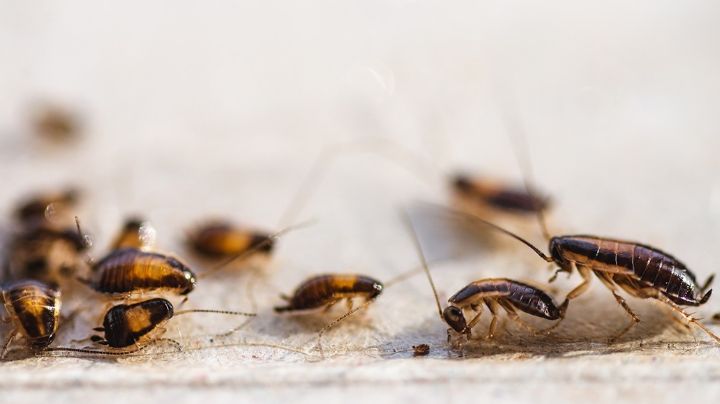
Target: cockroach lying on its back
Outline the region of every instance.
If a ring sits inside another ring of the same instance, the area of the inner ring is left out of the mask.
[[[104,336],[95,335],[90,339],[96,343],[114,348],[124,348],[138,344],[146,339],[149,334],[170,319],[179,315],[193,313],[209,313],[240,316],[254,316],[256,314],[233,311],[205,309],[198,309],[175,311],[173,305],[167,300],[160,297],[131,304],[125,304],[117,305],[109,309],[105,315],[102,327],[96,327],[95,331],[102,332]]]
[[[488,340],[493,338],[496,330],[498,317],[501,308],[505,311],[511,320],[536,333],[540,331],[521,320],[518,311],[549,320],[557,320],[556,324],[544,331],[546,332],[556,327],[562,319],[560,310],[555,303],[552,297],[539,288],[515,280],[504,278],[481,279],[470,283],[449,298],[450,305],[442,309],[421,245],[410,218],[405,216],[406,224],[412,236],[414,245],[433,291],[440,318],[448,325],[448,342],[452,342],[453,336],[460,336],[470,340],[472,334],[472,330],[481,318],[484,305],[488,308],[492,316],[487,336]],[[473,312],[470,322],[466,319],[466,312]],[[460,341],[460,346],[465,341]]]

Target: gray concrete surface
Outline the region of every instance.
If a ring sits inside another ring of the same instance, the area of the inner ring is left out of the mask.
[[[9,211],[20,196],[37,189],[78,183],[87,193],[80,212],[96,243],[93,256],[101,254],[125,215],[141,212],[157,226],[159,248],[184,255],[182,232],[208,216],[226,216],[240,222],[276,230],[314,160],[326,146],[369,137],[400,143],[429,163],[405,166],[360,150],[337,157],[295,219],[317,218],[317,225],[284,236],[272,262],[263,265],[249,295],[247,267],[202,279],[187,306],[248,309],[256,305],[260,316],[234,335],[217,337],[243,320],[198,316],[173,319],[165,335],[186,346],[181,354],[156,345],[143,355],[115,359],[23,357],[0,364],[0,389],[5,402],[105,400],[121,402],[280,401],[466,402],[492,399],[499,402],[640,401],[656,402],[705,401],[718,396],[718,350],[702,332],[685,333],[660,305],[629,298],[643,321],[624,340],[609,346],[606,339],[625,324],[626,317],[599,282],[570,308],[568,320],[551,336],[533,337],[508,323],[493,343],[480,342],[468,347],[465,359],[449,354],[427,283],[421,276],[392,287],[362,315],[326,334],[324,361],[312,349],[317,331],[330,317],[297,319],[273,316],[271,306],[309,274],[331,271],[361,272],[385,280],[418,265],[417,257],[397,215],[397,207],[418,200],[447,202],[441,175],[461,167],[520,182],[521,174],[508,138],[506,112],[525,127],[538,185],[552,196],[556,206],[549,220],[555,232],[590,233],[644,241],[681,257],[702,279],[720,267],[715,247],[720,236],[720,205],[718,113],[720,102],[718,6],[715,2],[619,1],[602,4],[470,1],[455,3],[398,0],[383,2],[173,2],[105,4],[94,2],[0,2],[0,172],[3,183],[0,211],[7,230]],[[501,239],[488,246],[464,233],[440,226],[423,234],[427,249],[459,245],[468,253],[433,265],[441,295],[447,297],[470,280],[491,276],[508,276],[544,283],[551,272],[528,251]],[[32,137],[27,128],[28,106],[37,100],[52,100],[72,106],[84,117],[85,135],[76,143],[58,147]],[[58,339],[59,346],[87,336],[106,302],[80,289],[68,305],[88,308]],[[409,349],[418,342],[432,345],[430,357],[413,359]],[[577,275],[553,285],[559,297],[579,281]],[[518,228],[535,242],[544,243],[533,223]],[[714,297],[696,313],[707,318],[719,307]],[[189,258],[199,270],[208,264]]]

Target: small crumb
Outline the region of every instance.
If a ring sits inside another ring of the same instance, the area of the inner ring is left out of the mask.
[[[421,345],[412,346],[413,350],[413,356],[425,356],[429,354],[430,350],[430,346],[427,344],[419,344]]]

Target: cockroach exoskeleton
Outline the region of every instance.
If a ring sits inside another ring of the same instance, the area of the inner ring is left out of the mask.
[[[0,358],[4,358],[10,345],[15,338],[19,336],[23,337],[32,351],[37,352],[46,349],[54,340],[59,324],[61,301],[61,291],[40,281],[32,280],[20,280],[4,284],[1,288],[0,295],[8,317],[2,322],[12,322],[14,327],[5,341]]]
[[[312,313],[323,309],[327,311],[334,305],[342,300],[346,301],[348,311],[322,328],[318,334],[318,346],[322,354],[321,338],[325,332],[346,318],[369,305],[382,293],[384,286],[380,281],[364,275],[348,274],[325,274],[314,276],[306,280],[297,287],[291,296],[280,295],[282,299],[287,301],[287,305],[274,307],[276,313],[302,314]],[[355,298],[363,299],[363,304],[353,308],[353,302]]]
[[[125,355],[135,353],[145,348],[148,342],[167,341],[173,343],[180,351],[182,347],[175,341],[162,338],[151,338],[153,331],[163,331],[162,325],[172,318],[180,315],[194,313],[208,313],[228,315],[253,317],[257,314],[235,311],[204,309],[194,309],[175,311],[173,305],[168,300],[161,298],[154,298],[142,301],[136,303],[115,305],[108,310],[104,316],[103,325],[93,330],[104,334],[102,335],[93,335],[89,339],[97,344],[107,346],[113,350],[100,350],[64,347],[49,348],[48,351],[59,351],[106,355]],[[128,347],[135,347],[131,350],[127,350]]]
[[[35,279],[53,285],[57,285],[76,274],[78,265],[81,260],[80,254],[86,250],[88,246],[85,239],[72,229],[60,229],[53,227],[41,225],[29,225],[24,227],[10,239],[7,255],[6,280],[21,279]]]
[[[125,248],[134,248],[144,250],[152,249],[154,247],[155,243],[156,232],[153,226],[147,221],[138,217],[131,217],[126,220],[121,230],[111,244],[109,249],[113,250]]]
[[[40,223],[45,224],[51,223],[59,216],[65,215],[78,203],[80,194],[78,190],[74,188],[69,188],[65,190],[55,192],[39,193],[31,196],[21,203],[19,205],[15,211],[15,216],[19,223],[36,225]]]
[[[454,335],[470,340],[472,333],[472,329],[480,320],[484,305],[488,308],[492,316],[488,332],[487,339],[493,338],[496,330],[500,309],[504,310],[511,319],[536,334],[541,332],[525,322],[519,316],[518,311],[548,320],[558,320],[556,324],[542,332],[546,332],[556,327],[562,319],[561,312],[551,296],[539,288],[515,280],[504,278],[498,278],[484,279],[471,282],[448,299],[450,305],[443,309],[440,303],[430,271],[419,240],[410,218],[406,216],[406,223],[413,239],[414,244],[434,294],[440,318],[448,325],[448,343],[452,341]],[[472,318],[467,322],[466,312],[473,312]]]
[[[224,220],[213,220],[197,226],[188,233],[186,241],[189,248],[197,254],[210,259],[224,259],[253,250],[257,253],[268,255],[273,251],[274,243],[270,233],[253,229],[240,227]]]

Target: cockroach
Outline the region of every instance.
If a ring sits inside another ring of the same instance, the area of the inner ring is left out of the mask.
[[[37,135],[53,141],[60,142],[71,140],[79,135],[81,126],[78,117],[68,109],[56,104],[47,104],[42,106],[38,106],[35,111],[32,123],[34,131]]]
[[[455,213],[490,227],[519,241],[527,246],[546,262],[555,264],[559,267],[551,279],[552,282],[560,272],[572,273],[575,268],[583,279],[581,283],[569,292],[560,307],[563,318],[570,300],[582,295],[588,288],[594,274],[611,292],[618,303],[633,321],[610,340],[614,341],[621,337],[640,321],[637,316],[618,293],[620,289],[633,296],[643,299],[652,298],[665,304],[691,323],[696,325],[719,343],[720,338],[701,323],[683,310],[682,306],[699,306],[707,302],[713,291],[708,289],[714,277],[712,274],[701,287],[697,282],[694,273],[683,263],[671,255],[656,248],[636,242],[586,235],[570,235],[549,237],[549,255],[544,253],[528,241],[512,232],[477,216],[457,211],[451,211]]]
[[[201,256],[212,259],[219,259],[231,257],[252,250],[262,254],[269,254],[273,251],[274,243],[270,233],[253,229],[240,227],[224,220],[213,220],[197,227],[191,230],[188,235],[186,240],[188,247]]]
[[[102,259],[93,265],[90,278],[82,281],[100,293],[119,295],[126,295],[141,292],[158,291],[186,295],[194,290],[196,283],[196,276],[189,266],[176,257],[155,252],[145,251],[135,248],[120,248],[112,251]]]
[[[41,225],[28,225],[10,239],[8,252],[6,280],[15,279],[33,279],[57,286],[63,279],[69,279],[71,275],[75,274],[81,253],[87,249],[86,241],[71,229],[62,229]]]
[[[533,214],[541,210],[548,210],[550,201],[545,197],[538,197],[536,193],[530,193],[523,189],[501,181],[489,179],[477,176],[470,176],[466,174],[456,174],[451,179],[451,188],[458,205],[471,209],[484,211],[493,210],[514,215]]]
[[[31,224],[44,223],[55,216],[61,214],[67,213],[70,209],[76,205],[79,199],[79,190],[72,188],[56,192],[40,193],[33,195],[21,203],[15,211],[15,216],[20,223],[27,224]]]
[[[40,281],[32,280],[19,280],[4,284],[1,288],[0,296],[10,321],[14,323],[14,327],[5,341],[0,358],[4,358],[11,343],[16,337],[21,336],[26,340],[28,346],[35,352],[43,350],[53,342],[58,328],[61,304],[61,291]]]
[[[535,333],[539,332],[520,318],[518,311],[524,312],[533,316],[549,320],[562,320],[561,312],[551,296],[539,288],[512,279],[502,278],[481,279],[470,283],[448,299],[450,305],[443,309],[440,303],[432,277],[418,237],[409,216],[405,216],[406,224],[412,236],[414,246],[420,258],[422,266],[426,274],[434,294],[439,316],[448,326],[448,343],[455,334],[470,340],[472,328],[477,324],[481,317],[484,304],[488,308],[492,316],[487,336],[488,340],[493,338],[496,330],[499,312],[501,308],[506,312],[510,319]],[[474,312],[471,320],[467,322],[465,312]],[[557,323],[545,331],[556,327]]]
[[[143,250],[150,249],[154,246],[155,240],[155,235],[156,231],[150,223],[138,217],[132,217],[126,220],[121,230],[109,247],[112,250],[127,248],[134,248]]]
[[[93,329],[104,334],[90,336],[91,341],[97,344],[119,349],[135,346],[135,350],[109,351],[64,347],[49,348],[48,351],[60,351],[107,355],[125,355],[137,352],[143,349],[152,332],[161,328],[163,324],[172,318],[180,315],[194,313],[210,313],[217,314],[253,317],[257,314],[235,311],[204,309],[195,309],[175,311],[173,305],[168,300],[161,298],[154,298],[131,304],[122,304],[113,306],[106,312],[102,326]]]
[[[277,312],[299,312],[310,311],[322,308],[327,309],[344,299],[352,311],[353,298],[363,298],[366,302],[373,300],[382,293],[384,287],[381,282],[368,276],[352,274],[324,274],[314,276],[301,283],[291,296],[281,295],[282,299],[289,303],[284,306],[278,306],[273,309]]]
[[[380,281],[364,275],[350,274],[323,274],[314,276],[306,280],[297,287],[291,296],[281,295],[281,299],[287,301],[287,305],[274,307],[276,313],[304,314],[311,313],[322,309],[326,311],[342,300],[346,301],[348,311],[344,314],[329,323],[318,332],[318,346],[322,354],[321,339],[324,333],[349,316],[371,304],[384,291],[384,285]],[[357,307],[353,308],[353,301],[357,298],[365,301]]]

